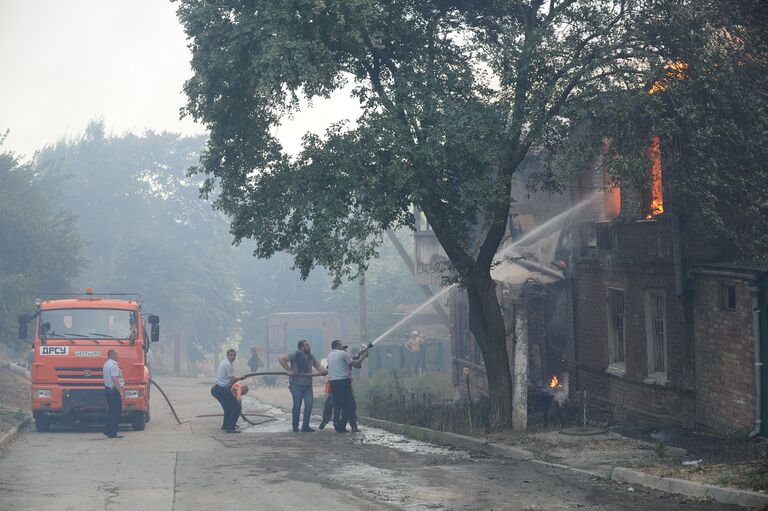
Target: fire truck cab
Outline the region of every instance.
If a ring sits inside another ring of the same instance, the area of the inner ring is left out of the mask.
[[[69,424],[74,423],[103,422],[106,411],[106,401],[102,369],[109,350],[117,351],[125,385],[121,422],[129,422],[134,430],[143,430],[150,419],[150,387],[147,354],[150,343],[159,341],[159,316],[142,314],[140,296],[136,294],[94,294],[89,287],[84,295],[58,295],[54,298],[39,301],[37,312],[19,317],[19,338],[26,339],[31,325],[34,335],[33,343],[34,357],[31,374],[31,403],[37,431],[48,431],[52,423]]]

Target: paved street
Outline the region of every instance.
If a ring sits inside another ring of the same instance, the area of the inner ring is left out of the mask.
[[[159,393],[152,392],[152,421],[144,432],[123,431],[124,439],[106,439],[99,430],[56,430],[44,434],[28,431],[0,454],[0,510],[46,510],[145,510],[293,510],[300,509],[367,510],[550,510],[573,509],[617,510],[717,510],[738,508],[692,501],[635,488],[633,492],[624,486],[526,462],[500,460],[416,442],[367,427],[362,435],[340,435],[328,430],[311,434],[292,434],[285,414],[252,400],[247,404],[250,410],[277,414],[279,419],[246,430],[243,434],[229,435],[219,431],[220,418],[194,418],[191,423],[177,426]],[[160,378],[159,382],[168,393],[182,418],[220,412],[204,380]]]

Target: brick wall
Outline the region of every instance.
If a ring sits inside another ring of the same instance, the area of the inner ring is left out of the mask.
[[[696,422],[700,427],[717,433],[751,429],[754,421],[755,399],[755,376],[751,297],[744,280],[696,273],[694,281],[694,324],[696,372]],[[735,310],[721,310],[719,295],[721,285],[734,286],[736,294]]]
[[[687,326],[685,304],[676,296],[675,277],[673,262],[671,222],[662,218],[654,221],[616,221],[605,227],[608,231],[600,240],[597,247],[590,248],[576,259],[573,273],[576,356],[578,369],[577,386],[580,392],[586,390],[588,402],[606,409],[616,422],[638,421],[673,424],[689,427],[693,425],[695,412],[693,386],[693,371],[692,348]],[[648,337],[646,325],[646,294],[648,290],[664,292],[665,307],[667,358],[667,381],[659,383],[649,378],[648,361]],[[609,372],[610,343],[607,295],[609,287],[624,291],[625,341],[625,374],[619,375]]]

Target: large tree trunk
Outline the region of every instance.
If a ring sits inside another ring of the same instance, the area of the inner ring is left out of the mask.
[[[506,345],[506,331],[504,321],[496,292],[496,283],[492,280],[489,270],[474,271],[467,288],[469,307],[469,325],[483,356],[487,375],[489,395],[492,407],[491,425],[492,429],[511,427],[512,411],[512,394],[513,384],[509,366],[509,360]]]

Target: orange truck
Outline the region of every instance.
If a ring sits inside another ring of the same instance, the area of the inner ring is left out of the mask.
[[[150,417],[150,386],[147,354],[150,344],[159,340],[159,317],[155,315],[143,315],[141,308],[141,297],[137,294],[95,294],[89,287],[84,295],[49,295],[49,299],[39,300],[37,311],[32,315],[19,316],[19,337],[26,340],[30,329],[34,334],[33,344],[34,356],[31,373],[31,395],[32,409],[37,431],[46,432],[53,423],[65,424],[103,422],[107,408],[102,370],[109,350],[116,350],[125,382],[125,390],[121,422],[129,422],[134,430],[143,430]]]

